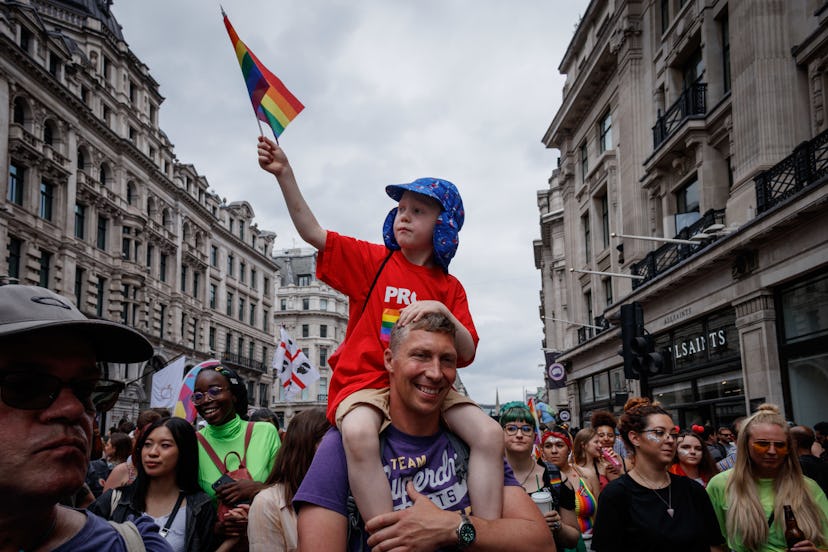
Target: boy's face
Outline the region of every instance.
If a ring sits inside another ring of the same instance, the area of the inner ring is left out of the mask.
[[[405,191],[398,204],[398,210],[394,222],[394,237],[402,250],[433,250],[433,239],[434,227],[441,212],[441,207],[438,201],[430,197],[410,191]]]

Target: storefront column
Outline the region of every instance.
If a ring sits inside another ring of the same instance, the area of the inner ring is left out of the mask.
[[[733,302],[736,313],[736,327],[739,333],[739,337],[745,388],[746,405],[748,413],[752,412],[749,402],[757,400],[776,404],[783,408],[784,402],[776,334],[776,317],[773,296],[769,290],[758,290]]]

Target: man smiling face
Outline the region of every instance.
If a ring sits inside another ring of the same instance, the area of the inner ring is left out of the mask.
[[[430,435],[436,432],[439,426],[441,404],[454,383],[456,377],[457,355],[453,334],[420,326],[415,321],[410,328],[400,329],[401,339],[392,339],[392,347],[385,352],[386,367],[390,374],[390,410],[394,425],[404,432],[414,435]]]

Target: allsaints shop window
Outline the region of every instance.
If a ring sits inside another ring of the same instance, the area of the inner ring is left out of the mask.
[[[619,414],[623,409],[623,405],[628,397],[626,382],[622,366],[611,370],[599,373],[579,380],[580,418],[580,426],[585,428],[593,410],[608,410]]]
[[[671,331],[659,335],[656,339],[656,347],[668,356],[670,365],[666,373],[651,377],[650,384],[654,399],[659,400],[683,429],[693,424],[718,426],[731,423],[735,418],[746,414],[744,385],[741,366],[738,333],[735,326],[735,312],[731,309],[726,309],[677,327]]]

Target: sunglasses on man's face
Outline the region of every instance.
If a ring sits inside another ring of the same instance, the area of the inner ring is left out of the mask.
[[[68,387],[87,411],[91,412],[97,410],[104,411],[103,406],[111,408],[124,386],[122,382],[92,378],[67,382],[53,375],[44,373],[27,371],[28,372],[13,372],[0,374],[0,400],[8,406],[23,410],[44,410],[56,401],[63,387]]]
[[[752,448],[758,453],[763,454],[767,453],[772,445],[777,453],[781,455],[787,454],[788,450],[787,442],[760,440],[756,440],[751,443]]]

